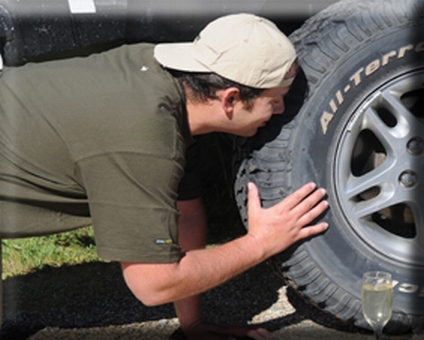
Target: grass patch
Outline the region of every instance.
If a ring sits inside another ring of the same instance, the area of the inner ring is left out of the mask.
[[[64,264],[78,264],[86,262],[100,261],[97,255],[96,250],[93,231],[91,227],[85,227],[73,231],[45,236],[17,239],[8,239],[2,240],[2,252],[3,258],[2,263],[3,267],[2,274],[2,279],[6,279],[7,277],[26,274],[41,268],[46,265],[58,267]]]

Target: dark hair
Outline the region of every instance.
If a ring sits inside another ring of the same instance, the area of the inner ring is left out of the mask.
[[[169,71],[182,83],[191,89],[191,100],[203,102],[209,99],[217,99],[216,91],[232,87],[236,87],[240,92],[240,100],[246,104],[247,108],[251,107],[251,101],[260,95],[265,90],[242,85],[213,73],[205,73],[183,72],[172,70]]]

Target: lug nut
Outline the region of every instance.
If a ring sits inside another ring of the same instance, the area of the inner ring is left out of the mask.
[[[407,149],[411,155],[419,155],[423,153],[424,149],[424,140],[420,137],[413,137],[407,144]]]
[[[414,186],[418,181],[418,176],[414,171],[409,170],[402,172],[402,173],[399,177],[399,181],[402,186],[409,188]]]

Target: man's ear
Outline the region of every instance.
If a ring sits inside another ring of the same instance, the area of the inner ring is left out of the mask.
[[[233,110],[236,102],[239,101],[239,94],[240,90],[235,87],[231,87],[226,89],[222,91],[221,101],[223,108],[227,115],[232,115]]]

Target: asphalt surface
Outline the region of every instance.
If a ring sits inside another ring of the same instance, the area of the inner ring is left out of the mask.
[[[115,263],[92,263],[75,266],[66,266],[58,268],[48,267],[34,273],[4,280],[4,310],[3,323],[0,338],[17,340],[22,339],[38,340],[47,339],[142,339],[183,339],[178,329],[178,322],[171,304],[149,308],[144,306],[135,299],[127,288],[122,278],[119,265]],[[295,292],[285,286],[284,280],[266,264],[261,264],[221,286],[206,293],[204,300],[206,317],[212,321],[223,323],[251,323],[260,324],[272,331],[275,339],[373,339],[372,335],[319,311],[299,298]],[[424,335],[405,335],[385,337],[391,340],[424,339]]]

